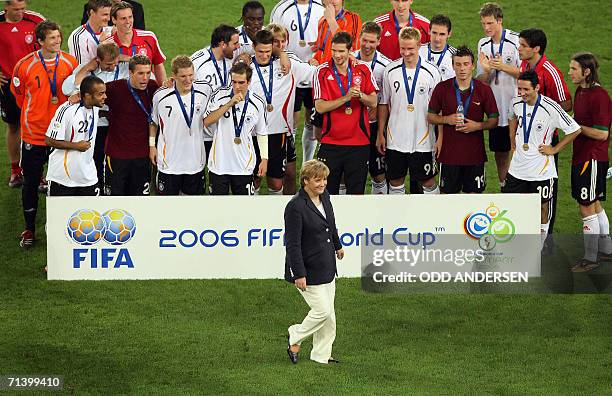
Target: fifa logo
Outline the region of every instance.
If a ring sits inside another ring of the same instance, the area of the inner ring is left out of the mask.
[[[136,223],[134,217],[126,211],[121,209],[111,209],[101,214],[97,211],[89,209],[80,209],[71,215],[67,223],[66,232],[68,239],[83,247],[73,249],[73,268],[80,268],[83,262],[89,263],[90,268],[134,268],[134,264],[127,248],[88,248],[101,242],[113,246],[125,245],[133,238],[136,232]]]

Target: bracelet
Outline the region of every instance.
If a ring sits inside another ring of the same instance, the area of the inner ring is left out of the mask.
[[[150,136],[149,139],[149,147],[155,147],[156,145],[156,138],[152,136]]]

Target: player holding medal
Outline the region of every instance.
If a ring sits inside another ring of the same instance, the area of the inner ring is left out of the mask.
[[[323,127],[320,140],[321,144],[318,154],[318,159],[326,163],[330,170],[327,188],[330,194],[338,194],[341,179],[343,175],[348,194],[363,194],[367,177],[370,137],[368,107],[376,107],[378,87],[368,65],[360,62],[354,65],[350,65],[349,56],[352,45],[352,39],[349,33],[340,32],[335,34],[331,42],[332,60],[319,66],[315,74],[314,83],[314,95],[316,111],[323,115]]]
[[[268,159],[268,141],[266,129],[266,100],[249,89],[253,71],[247,64],[240,62],[234,65],[230,71],[231,86],[218,88],[211,97],[207,107],[207,115],[204,120],[204,124],[213,134],[213,142],[208,162],[211,195],[229,195],[230,189],[233,195],[254,195],[253,172],[256,162],[256,155],[253,143],[253,135],[257,135],[257,141],[260,149],[261,161],[258,171],[258,176],[262,177],[266,175]]]

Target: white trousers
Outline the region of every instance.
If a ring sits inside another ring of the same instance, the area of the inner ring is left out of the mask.
[[[336,320],[334,307],[335,293],[335,279],[330,283],[318,285],[308,285],[305,292],[299,291],[311,309],[301,323],[290,326],[288,330],[289,334],[289,343],[292,345],[299,344],[311,335],[313,336],[313,347],[311,352],[310,359],[317,362],[327,364],[331,355],[332,347],[336,334]]]

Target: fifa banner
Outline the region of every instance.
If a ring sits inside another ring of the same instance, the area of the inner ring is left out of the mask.
[[[48,279],[55,280],[282,278],[284,273],[284,208],[291,197],[274,196],[238,197],[181,196],[177,197],[47,197],[47,251]],[[340,277],[368,277],[374,283],[409,283],[408,277],[417,282],[435,281],[419,274],[430,273],[430,277],[484,276],[486,281],[521,280],[540,276],[540,238],[539,234],[540,200],[537,194],[460,195],[368,196],[332,196],[340,238],[345,250],[345,258],[337,263]]]

